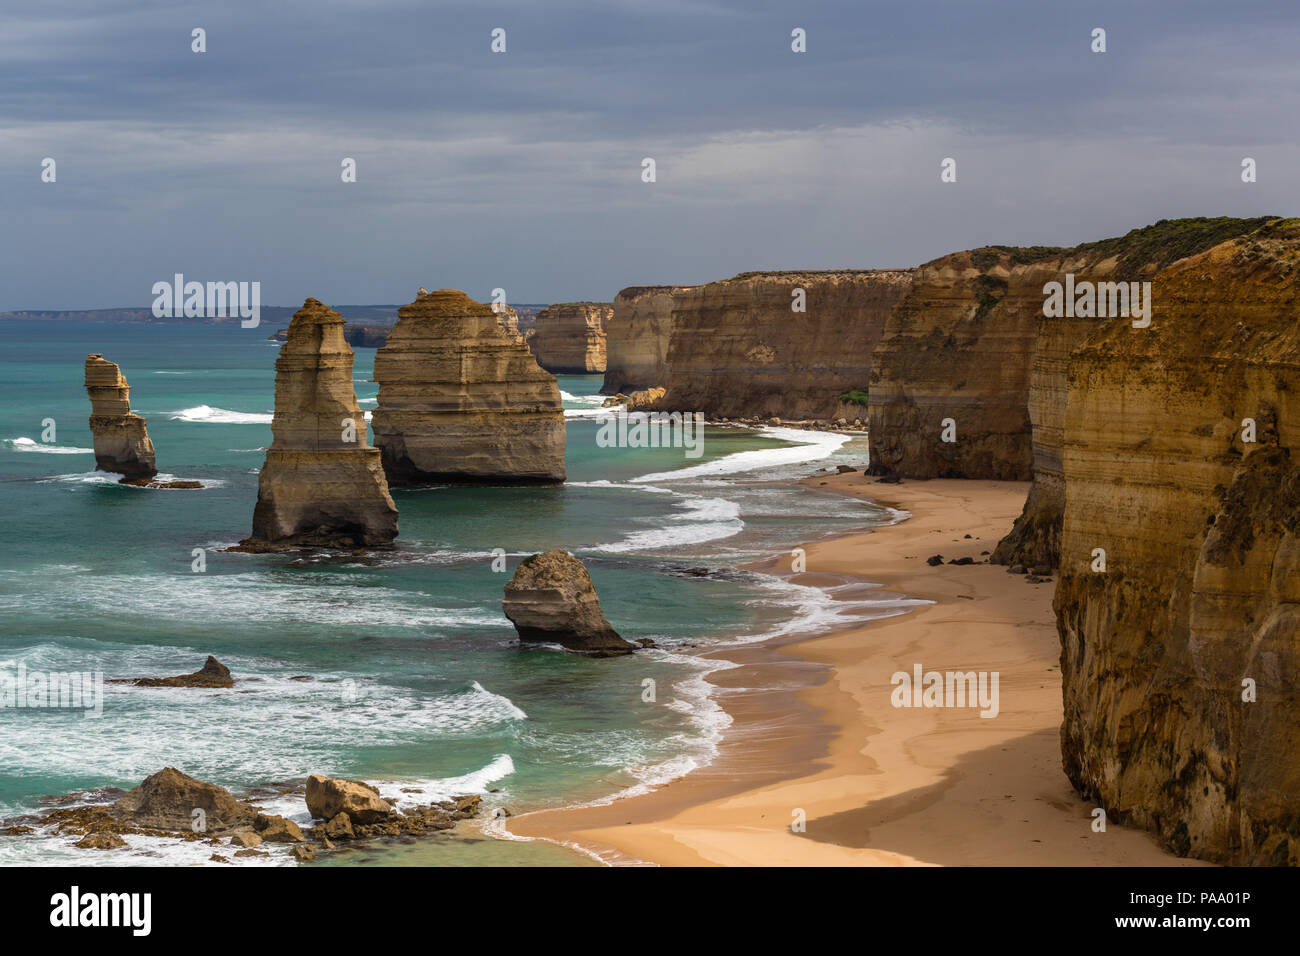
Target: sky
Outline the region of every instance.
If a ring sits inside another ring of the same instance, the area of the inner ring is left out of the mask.
[[[410,302],[419,286],[460,288],[481,301],[501,287],[511,303],[608,300],[627,285],[702,283],[748,270],[901,267],[983,244],[1074,245],[1175,216],[1299,214],[1300,9],[1295,2],[866,1],[469,0],[222,0],[205,4],[154,0],[54,0],[3,6],[0,25],[0,310],[147,307],[155,281],[260,281],[263,305],[395,303]],[[1242,158],[1256,160],[1257,182],[1242,183]],[[956,182],[940,181],[943,159],[956,160]],[[192,52],[193,29],[206,30],[206,53]],[[356,182],[342,182],[343,158],[356,160]],[[806,52],[791,51],[793,29],[806,30]],[[1094,28],[1106,30],[1106,53],[1092,52]],[[655,159],[655,183],[642,182],[642,159]],[[505,29],[505,53],[491,51],[495,28]],[[44,159],[55,160],[55,182],[42,182]]]

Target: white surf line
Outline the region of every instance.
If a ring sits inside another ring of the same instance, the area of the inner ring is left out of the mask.
[[[833,432],[825,432],[769,426],[758,431],[760,436],[798,443],[788,447],[738,452],[704,463],[668,472],[653,473],[630,479],[633,483],[660,481],[672,481],[700,477],[745,473],[772,467],[818,460],[829,456],[850,440],[851,436]]]

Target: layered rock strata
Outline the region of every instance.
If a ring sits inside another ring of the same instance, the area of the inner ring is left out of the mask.
[[[276,388],[273,439],[260,474],[252,536],[239,545],[244,550],[279,550],[298,547],[355,548],[389,545],[397,534],[397,512],[385,480],[380,451],[368,444],[366,425],[353,388],[353,351],[344,339],[342,316],[310,297],[293,318],[276,363]]]
[[[668,378],[667,362],[673,324],[674,296],[691,288],[682,286],[627,287],[616,295],[606,330],[606,356],[605,377],[601,390],[602,394],[612,394],[666,385]]]
[[[1035,270],[1041,260],[1058,256],[1064,250],[1044,248],[987,247],[948,255],[918,267],[908,293],[889,316],[874,358],[869,391],[870,473],[916,478],[970,478],[1028,480],[1032,475],[1031,428],[1028,412],[1029,377],[1043,295]],[[1038,271],[1051,275],[1054,266],[1041,266]]]
[[[637,646],[622,639],[603,615],[593,583],[582,561],[560,548],[528,557],[521,562],[505,589],[503,609],[524,643],[551,643],[601,656],[631,653]]]
[[[1281,220],[1168,266],[1153,278],[1152,324],[1139,329],[1123,318],[1109,321],[1068,359],[1062,464],[1066,493],[1055,609],[1062,645],[1064,769],[1075,787],[1117,821],[1146,827],[1173,851],[1229,864],[1300,865],[1300,322],[1300,220]]]
[[[564,481],[565,422],[556,378],[538,366],[519,337],[503,327],[493,310],[457,290],[445,289],[419,295],[414,302],[399,309],[399,320],[375,360],[375,377],[379,384],[378,401],[372,423],[388,480],[395,485],[443,482],[552,483]]]
[[[667,393],[659,406],[664,410],[698,411],[713,417],[813,419],[832,421],[842,393],[867,387],[874,355],[888,316],[912,283],[910,270],[745,273],[732,279],[681,289],[673,293],[666,382]]]
[[[548,371],[558,374],[583,374],[604,372],[606,368],[606,325],[613,313],[613,307],[608,303],[578,302],[551,305],[538,314],[535,327],[536,334],[530,343],[539,365]]]
[[[1061,523],[1065,502],[1062,451],[1066,398],[1066,368],[1070,354],[1106,323],[1095,317],[1044,317],[1040,284],[1036,335],[1026,403],[1031,427],[1033,482],[1023,513],[1008,536],[997,545],[991,562],[1055,568],[1058,562]],[[1149,281],[1160,268],[1263,226],[1267,219],[1237,219],[1222,217],[1164,221],[1132,231],[1122,237],[1088,243],[1034,266],[1016,266],[1008,280],[1012,286],[1029,286],[1028,308],[1033,306],[1033,285],[1050,281],[1064,282],[1067,274],[1073,275],[1075,284]]]
[[[124,481],[150,480],[157,474],[154,446],[147,433],[146,419],[131,412],[129,397],[130,388],[118,365],[103,358],[101,353],[87,355],[85,362],[85,384],[92,406],[89,423],[92,434],[97,470],[122,474]]]

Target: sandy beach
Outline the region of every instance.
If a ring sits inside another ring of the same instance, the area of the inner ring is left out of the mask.
[[[1058,733],[1062,717],[1058,640],[1051,608],[1053,583],[1031,584],[1003,567],[980,564],[1020,513],[1028,483],[951,480],[881,484],[856,473],[806,479],[819,490],[867,497],[913,515],[892,526],[806,545],[806,572],[791,580],[817,586],[859,578],[900,596],[930,601],[903,614],[811,639],[715,653],[743,666],[713,674],[722,706],[735,717],[716,762],[650,793],[594,807],[534,812],[510,820],[512,833],[579,844],[611,862],[646,862],[664,865],[1175,865],[1205,865],[1165,853],[1146,833],[1109,823],[1103,833],[1093,830],[1093,806],[1078,798],[1060,768]],[[997,717],[982,717],[979,706],[896,707],[892,674],[922,670],[998,673]],[[926,564],[934,554],[974,558],[974,565]],[[789,556],[769,567],[789,574]]]

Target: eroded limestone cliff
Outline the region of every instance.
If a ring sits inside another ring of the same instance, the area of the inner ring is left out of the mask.
[[[872,358],[889,313],[911,285],[910,270],[841,271],[748,273],[726,280],[681,289],[673,294],[672,325],[667,361],[667,393],[660,406],[666,410],[698,411],[711,416],[831,420],[835,415],[841,393],[864,389],[872,370]]]
[[[560,395],[554,376],[540,368],[519,336],[503,326],[497,313],[458,290],[444,289],[420,294],[415,301],[399,310],[399,320],[376,356],[374,369],[380,392],[372,424],[389,481],[396,485],[440,482],[549,483],[564,481],[565,426]]]
[[[102,353],[89,354],[85,361],[85,384],[92,406],[89,422],[92,433],[97,470],[122,474],[125,481],[152,479],[157,473],[154,447],[147,433],[146,420],[131,411],[129,398],[130,388],[118,365],[103,358]]]
[[[991,560],[996,563],[1054,567],[1058,564],[1060,535],[1065,496],[1062,468],[1062,446],[1066,399],[1066,367],[1070,354],[1106,323],[1095,317],[1045,317],[1042,313],[1042,284],[1052,281],[1061,282],[1071,273],[1077,283],[1149,281],[1158,270],[1186,256],[1195,255],[1217,244],[1261,227],[1268,219],[1239,219],[1223,217],[1161,221],[1119,237],[1081,245],[1058,257],[1013,269],[1010,284],[1029,287],[1026,307],[1034,307],[1033,286],[1039,284],[1037,331],[1028,390],[1028,414],[1032,429],[1033,483],[1023,512],[1009,535],[998,544]]]
[[[1300,220],[1281,220],[1175,263],[1154,276],[1151,327],[1135,329],[1127,319],[1110,320],[1068,360],[1063,457],[1065,496],[1056,609],[1062,646],[1064,769],[1077,789],[1117,820],[1149,828],[1174,851],[1226,863],[1300,865],[1300,322]]]
[[[674,296],[691,288],[680,286],[642,286],[623,289],[614,299],[612,314],[606,326],[606,372],[601,392],[612,395],[617,393],[663,386],[668,380],[667,361],[673,323]]]
[[[606,368],[606,324],[612,315],[613,309],[609,303],[578,302],[551,305],[539,313],[536,320],[536,333],[530,344],[539,365],[548,371],[558,374],[580,374],[604,372]]]
[[[874,358],[870,383],[869,429],[871,472],[917,478],[957,477],[1028,481],[1032,467],[1028,397],[1031,362],[1043,299],[1042,283],[1030,268],[1064,250],[998,246],[953,253],[918,267],[907,295],[890,314]]]
[[[397,533],[397,512],[384,477],[379,450],[368,445],[366,425],[353,388],[353,349],[345,342],[342,316],[310,297],[293,318],[276,362],[276,386],[273,439],[262,468],[251,536],[239,545],[244,550],[279,550],[296,547],[350,548],[381,546],[391,543]]]

